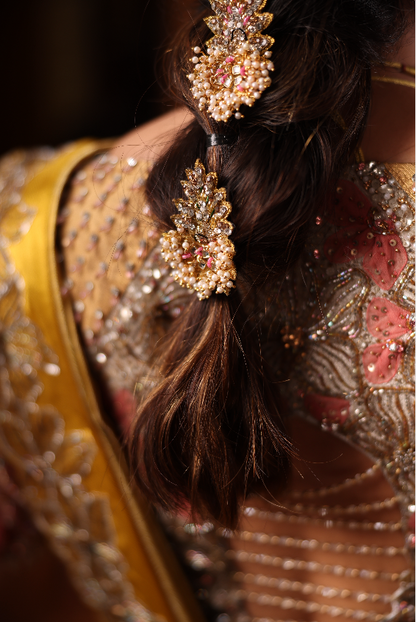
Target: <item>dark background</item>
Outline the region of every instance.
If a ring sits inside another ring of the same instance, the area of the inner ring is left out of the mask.
[[[0,117],[0,154],[15,147],[29,147],[35,145],[56,145],[85,136],[98,137],[117,136],[170,109],[162,89],[155,83],[161,70],[157,60],[168,47],[170,39],[182,25],[192,19],[199,0],[21,0],[10,0],[2,5],[0,13],[0,56],[1,60]]]

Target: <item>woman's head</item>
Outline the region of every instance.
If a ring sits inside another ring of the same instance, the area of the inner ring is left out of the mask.
[[[178,137],[175,145],[155,164],[147,183],[149,203],[163,230],[171,228],[172,199],[180,196],[184,170],[200,158],[208,170],[218,172],[220,185],[225,187],[233,209],[230,218],[234,225],[232,240],[236,247],[237,289],[228,297],[214,296],[201,302],[195,297],[172,325],[161,347],[158,362],[162,381],[139,408],[131,445],[131,458],[139,484],[156,503],[174,510],[189,503],[197,515],[211,515],[230,526],[236,523],[240,498],[270,476],[283,483],[292,448],[285,434],[276,380],[262,356],[261,315],[247,311],[247,299],[255,300],[264,287],[276,283],[300,256],[310,220],[358,145],[368,111],[371,88],[371,67],[380,62],[396,43],[406,24],[406,9],[398,2],[380,2],[373,0],[269,0],[264,9],[275,16],[266,32],[276,40],[271,50],[275,68],[271,84],[252,108],[241,108],[245,118],[218,123],[199,109],[188,82],[193,47],[202,47],[212,35],[202,18],[212,12],[206,10],[179,35],[169,55],[170,92],[193,112],[195,119]],[[207,133],[229,134],[232,145],[206,148]]]

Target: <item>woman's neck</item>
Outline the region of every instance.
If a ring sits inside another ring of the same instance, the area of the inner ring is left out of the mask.
[[[414,101],[414,78],[391,66],[382,66],[374,70],[374,76],[384,78],[408,82],[408,85],[391,82],[373,81],[371,109],[361,146],[366,160],[371,160],[395,162],[414,162],[414,154],[415,144],[414,140],[415,126]],[[415,45],[414,28],[402,37],[400,44],[392,54],[387,58],[388,62],[413,67],[415,62],[414,53]]]

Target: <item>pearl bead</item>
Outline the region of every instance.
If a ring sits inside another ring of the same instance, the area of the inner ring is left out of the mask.
[[[265,57],[267,58],[271,58],[272,54],[272,52],[270,51],[266,51],[264,54]]]
[[[194,285],[196,282],[196,281],[195,277],[189,277],[189,283],[190,285]]]
[[[227,288],[231,288],[233,287],[233,283],[232,281],[228,281],[226,284]]]
[[[257,91],[256,90],[253,94],[253,96],[255,99],[259,99],[261,97],[261,93]]]
[[[235,116],[236,119],[241,119],[242,116],[240,112],[236,112],[234,116]]]
[[[199,58],[196,56],[195,56],[191,58],[192,62],[192,63],[197,64],[199,62]]]
[[[201,48],[197,46],[193,48],[193,50],[195,54],[199,54],[201,52]]]
[[[189,248],[190,245],[189,242],[185,241],[182,243],[182,247],[185,249]]]
[[[260,67],[260,63],[258,61],[254,61],[253,63],[252,61],[252,66],[257,69],[258,68]]]

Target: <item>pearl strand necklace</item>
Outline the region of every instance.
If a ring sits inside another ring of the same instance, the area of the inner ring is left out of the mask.
[[[290,537],[286,536],[270,535],[265,533],[245,531],[239,532],[237,531],[233,533],[233,539],[256,542],[262,544],[282,546],[293,548],[320,550],[330,552],[355,554],[359,555],[394,556],[407,553],[405,549],[392,546],[388,547],[383,547],[363,545],[354,545],[347,543],[339,543],[321,542],[315,539],[307,539]],[[219,528],[216,533],[221,537],[230,538],[230,531]]]
[[[323,515],[329,514],[342,515],[360,513],[366,513],[383,509],[388,509],[394,507],[398,502],[398,498],[395,496],[384,500],[371,503],[352,504],[347,506],[342,506],[338,505],[332,506],[323,505],[325,506],[306,505],[301,503],[291,504],[286,504],[281,508],[296,512],[309,513],[315,513]]]
[[[325,574],[370,580],[378,579],[390,582],[398,582],[401,578],[401,573],[395,573],[381,572],[373,570],[346,567],[339,565],[323,564],[319,562],[311,561],[298,560],[290,558],[283,558],[274,556],[243,551],[237,551],[230,549],[226,551],[226,557],[230,560],[260,564],[266,566],[272,566],[276,568],[282,568],[285,570],[299,570],[317,572]]]
[[[314,525],[323,526],[327,528],[346,528],[352,530],[366,530],[389,531],[393,532],[402,530],[402,526],[400,522],[369,522],[347,521],[327,519],[293,514],[289,515],[282,512],[274,512],[262,510],[247,505],[242,512],[247,516],[252,516],[276,522],[302,523],[306,523]]]
[[[245,590],[231,590],[228,595],[230,600],[254,602],[266,606],[275,606],[284,609],[292,609],[314,613],[319,613],[326,614],[332,617],[338,617],[340,616],[373,622],[377,622],[386,616],[383,614],[379,614],[373,611],[369,611],[353,609],[347,609],[330,605],[323,604],[319,604],[315,602],[310,602],[255,592],[249,592]]]
[[[324,585],[311,583],[303,583],[299,581],[291,581],[285,578],[280,578],[264,576],[266,575],[237,572],[233,576],[233,581],[257,585],[264,587],[269,587],[284,591],[289,591],[300,592],[306,595],[316,594],[325,598],[336,598],[356,600],[358,602],[366,602],[366,601],[387,603],[391,602],[391,595],[382,595],[375,593],[357,591],[353,591],[346,589],[341,589]]]
[[[343,482],[326,487],[322,487],[317,489],[311,489],[304,491],[289,491],[289,496],[293,498],[313,498],[317,496],[321,497],[339,492],[352,487],[361,483],[367,479],[372,477],[379,471],[381,466],[380,462],[377,462],[362,473],[358,473],[352,478],[346,478]]]

